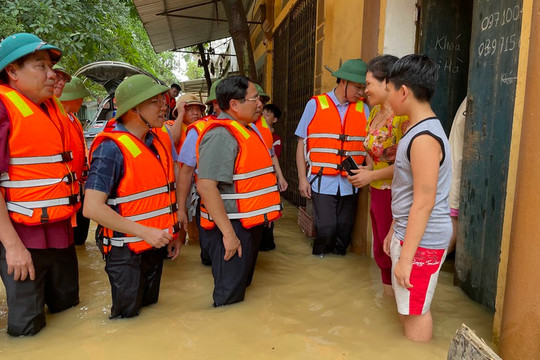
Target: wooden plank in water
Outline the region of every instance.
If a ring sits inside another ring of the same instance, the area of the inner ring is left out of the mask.
[[[457,330],[452,340],[449,350],[447,360],[502,360],[490,347],[469,328],[466,325],[462,324],[460,329]]]

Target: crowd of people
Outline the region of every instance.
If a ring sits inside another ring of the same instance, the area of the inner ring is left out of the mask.
[[[179,95],[179,85],[163,86],[144,74],[125,78],[115,91],[116,115],[86,150],[81,123],[76,116],[88,92],[82,81],[58,65],[63,51],[33,35],[19,32],[0,42],[0,272],[6,291],[8,307],[8,334],[16,336],[37,334],[45,325],[45,304],[50,312],[60,312],[79,303],[78,267],[75,246],[86,241],[90,219],[98,223],[95,236],[111,286],[112,304],[110,318],[137,317],[142,307],[158,302],[164,258],[176,259],[185,240],[199,242],[201,263],[210,267],[214,278],[213,305],[217,307],[243,301],[247,287],[251,284],[259,251],[275,249],[273,227],[282,210],[280,193],[289,187],[280,167],[281,139],[273,130],[282,113],[261,87],[245,76],[230,76],[213,83],[205,105],[196,94]],[[394,296],[406,337],[424,342],[432,337],[430,304],[452,232],[448,195],[451,177],[451,159],[447,137],[429,104],[437,79],[437,65],[426,56],[414,54],[400,58],[388,55],[379,56],[366,63],[358,58],[346,61],[332,75],[337,79],[335,89],[309,99],[295,133],[298,138],[296,158],[300,193],[313,202],[316,231],[312,254],[323,258],[327,253],[345,255],[351,242],[359,188],[370,186],[374,257],[380,270],[385,295]],[[211,112],[206,116],[206,105],[211,105]]]

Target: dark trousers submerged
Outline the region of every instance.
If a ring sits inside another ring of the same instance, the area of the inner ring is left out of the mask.
[[[156,303],[158,301],[163,264],[163,259],[167,251],[166,247],[159,249],[153,249],[137,254],[131,252],[127,246],[121,247],[116,247],[112,246],[110,251],[106,256],[106,264],[105,269],[108,275],[111,286],[112,301],[111,314],[110,318],[120,317],[125,318],[137,316],[139,314],[141,307]]]
[[[223,242],[223,235],[217,226],[210,230],[204,230],[209,242],[209,251],[212,261],[212,272],[214,279],[214,290],[213,294],[214,306],[220,306],[243,301],[245,295],[246,287],[250,285],[252,280],[261,240],[262,226],[258,226],[248,229],[244,228],[239,220],[231,220],[232,225],[241,244],[242,250],[242,258],[237,255],[227,261],[224,260],[225,250]]]
[[[0,243],[0,274],[6,290],[8,309],[8,322],[7,333],[13,336],[30,335],[36,334],[46,325],[45,312],[45,304],[51,313],[59,312],[79,304],[78,265],[75,249],[73,245],[65,249],[29,249],[35,270],[35,280],[14,281],[13,275],[7,275],[6,250]]]
[[[209,266],[213,263],[210,255],[209,247],[210,248],[209,240],[206,233],[204,228],[201,227],[200,218],[200,198],[197,203],[195,219],[197,226],[199,230],[199,243],[201,251],[200,252],[201,261],[203,265]]]
[[[331,252],[337,254],[344,255],[351,242],[351,237],[356,214],[357,200],[357,194],[348,196],[320,194],[312,191],[312,197],[317,236],[314,241],[313,248],[313,254],[318,255]]]

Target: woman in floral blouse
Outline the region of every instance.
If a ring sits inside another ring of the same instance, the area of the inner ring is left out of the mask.
[[[391,198],[391,187],[393,175],[393,166],[398,142],[406,131],[409,119],[405,116],[395,116],[387,101],[388,93],[386,89],[386,76],[394,63],[399,58],[389,55],[383,55],[372,59],[368,65],[366,77],[366,93],[369,104],[373,107],[367,125],[367,134],[364,145],[368,155],[366,159],[367,166],[355,171],[356,175],[347,177],[353,186],[360,188],[370,183],[371,201],[370,213],[372,222],[373,238],[373,249],[375,260],[381,271],[384,293],[392,296],[393,292],[391,284],[391,261],[389,256],[383,252],[383,243],[392,223]]]

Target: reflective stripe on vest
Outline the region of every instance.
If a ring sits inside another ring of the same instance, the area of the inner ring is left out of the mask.
[[[73,156],[71,151],[68,151],[57,155],[45,156],[39,156],[19,158],[10,158],[10,165],[27,165],[48,164],[66,162],[73,160]]]
[[[136,200],[138,200],[155,195],[164,193],[169,192],[176,189],[175,183],[171,183],[168,185],[157,188],[148,190],[135,194],[122,197],[114,198],[110,198],[106,201],[107,205],[116,206],[116,205]]]
[[[283,207],[280,203],[279,205],[275,205],[261,209],[249,212],[239,213],[227,213],[228,218],[232,220],[236,220],[246,218],[262,215],[275,211],[282,211]],[[211,217],[208,213],[204,212],[201,211],[201,217],[207,220],[212,221],[213,221]]]
[[[103,237],[103,245],[108,246],[123,247],[125,243],[126,244],[139,242],[144,240],[142,238],[133,236],[128,236],[124,237]],[[178,223],[176,223],[172,228],[172,233],[171,235],[178,233],[180,227]],[[167,231],[171,232],[169,227],[164,229],[161,230],[163,231]]]
[[[0,181],[0,186],[6,188],[28,188],[35,187],[52,185],[57,184],[63,181],[68,184],[70,184],[76,181],[76,173],[70,173],[61,178],[38,179],[28,180],[21,180],[17,181],[5,180]]]
[[[34,201],[22,201],[20,202],[6,201],[6,206],[8,210],[13,212],[31,217],[33,214],[35,209],[40,209],[58,206],[69,205],[74,205],[80,201],[79,195],[73,195],[72,197],[46,200]]]

